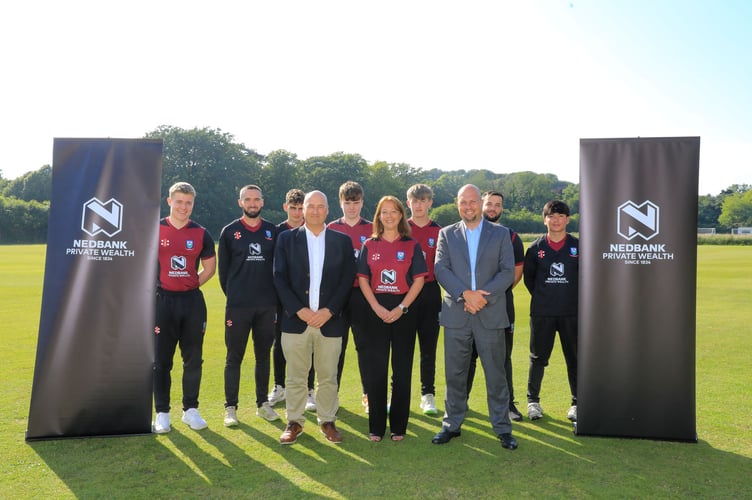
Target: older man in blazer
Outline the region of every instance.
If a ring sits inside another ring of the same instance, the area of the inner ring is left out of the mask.
[[[444,444],[461,435],[461,427],[467,411],[467,378],[473,343],[475,342],[486,378],[487,398],[492,426],[503,447],[512,450],[517,448],[517,443],[511,432],[511,422],[508,415],[509,397],[504,368],[505,356],[505,329],[509,324],[506,309],[505,291],[512,284],[514,277],[514,255],[508,228],[483,220],[480,189],[473,185],[465,185],[458,192],[457,204],[461,221],[442,229],[439,234],[435,262],[435,276],[445,291],[439,322],[444,328],[446,392],[445,411],[441,431],[431,440],[435,444]]]
[[[281,344],[287,364],[286,393],[286,410],[288,423],[280,439],[280,444],[293,444],[302,432],[305,419],[304,414],[308,391],[307,380],[312,360],[318,379],[316,394],[317,419],[322,432],[328,441],[339,444],[342,438],[334,423],[339,404],[338,398],[337,365],[347,324],[341,313],[347,301],[355,275],[355,263],[352,243],[347,235],[326,229],[326,218],[328,214],[328,203],[325,194],[319,191],[312,191],[305,196],[303,206],[305,225],[280,233],[275,249],[274,266],[274,283],[282,305],[281,330]]]

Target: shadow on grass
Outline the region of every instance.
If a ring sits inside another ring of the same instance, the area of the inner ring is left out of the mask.
[[[293,484],[270,466],[255,459],[249,449],[245,449],[209,428],[198,432],[185,428],[173,426],[173,430],[164,436],[150,435],[136,437],[88,438],[66,439],[51,441],[36,441],[29,444],[39,456],[76,497],[91,498],[108,497],[113,498],[227,496],[237,496],[248,491],[248,479],[253,476],[255,485],[272,484],[283,491],[298,490]]]
[[[712,448],[705,440],[695,444],[633,439],[576,437],[568,420],[550,417],[513,424],[513,431],[521,447],[514,451],[504,450],[493,432],[486,413],[469,411],[460,437],[444,445],[432,445],[431,438],[441,427],[441,416],[432,417],[412,412],[405,441],[372,443],[367,438],[367,415],[340,407],[338,425],[345,439],[338,446],[327,442],[320,432],[313,413],[308,412],[304,432],[294,445],[280,445],[278,439],[284,427],[284,421],[267,422],[255,416],[245,419],[234,429],[217,428],[194,432],[179,424],[168,435],[119,438],[92,438],[32,442],[28,444],[76,497],[190,497],[357,498],[379,496],[454,498],[465,497],[531,496],[708,497],[746,497],[751,492],[748,479],[752,458]]]

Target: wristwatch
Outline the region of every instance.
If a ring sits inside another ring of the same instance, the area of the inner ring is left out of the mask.
[[[408,311],[408,307],[401,303],[400,303],[398,307],[400,308],[403,314],[406,314]]]

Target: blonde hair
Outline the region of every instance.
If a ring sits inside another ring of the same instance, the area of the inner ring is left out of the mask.
[[[190,195],[196,197],[196,191],[194,187],[190,184],[186,182],[177,182],[170,187],[168,192],[170,197],[171,197],[177,192]]]

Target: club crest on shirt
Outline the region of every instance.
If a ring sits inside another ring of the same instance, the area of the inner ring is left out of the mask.
[[[578,255],[578,248],[574,247],[570,247],[570,256],[575,257],[579,256]]]
[[[431,238],[433,237],[429,238],[428,239],[428,244],[429,248],[431,248],[435,247],[435,238]]]
[[[361,245],[366,241],[367,237],[365,235],[361,235],[360,238]]]
[[[398,262],[399,260],[400,262],[405,260],[405,252],[403,251],[398,251],[396,257]]]
[[[271,240],[272,239],[272,235],[270,230],[266,230],[265,233],[265,237],[267,240]]]
[[[191,250],[194,248],[194,241],[192,240],[186,240],[186,249]]]

